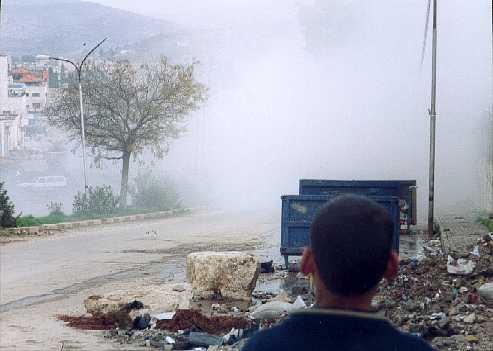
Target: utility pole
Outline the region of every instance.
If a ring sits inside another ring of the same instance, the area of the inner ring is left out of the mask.
[[[489,126],[489,136],[487,142],[489,142],[488,149],[489,147],[489,153],[488,151],[489,156],[487,160],[489,163],[489,175],[488,179],[490,184],[489,185],[491,199],[490,200],[490,217],[493,213],[493,0],[491,2],[491,64],[491,80],[490,103],[490,110],[489,117],[490,117],[488,122]]]
[[[437,60],[437,0],[433,0],[433,21],[432,44],[432,75],[431,98],[431,106],[429,111],[430,121],[430,149],[429,172],[429,197],[428,220],[428,233],[429,237],[433,236],[434,218],[434,191],[435,169],[435,154],[436,108],[436,90],[437,72],[436,68]]]
[[[109,38],[105,38],[100,42],[93,48],[88,52],[79,65],[76,64],[70,60],[56,57],[51,57],[48,59],[59,61],[66,62],[72,65],[75,69],[77,73],[78,81],[80,108],[81,132],[82,153],[83,163],[84,192],[86,192],[88,188],[87,176],[86,169],[86,155],[85,132],[85,127],[84,116],[83,101],[82,78],[82,69],[86,61],[91,54]]]

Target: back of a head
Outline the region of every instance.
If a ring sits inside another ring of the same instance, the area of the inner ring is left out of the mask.
[[[370,291],[379,283],[384,274],[392,247],[393,223],[388,211],[382,206],[370,199],[365,197],[352,195],[344,195],[329,201],[320,211],[314,220],[311,227],[311,247],[320,277],[330,292],[340,296],[358,296]]]

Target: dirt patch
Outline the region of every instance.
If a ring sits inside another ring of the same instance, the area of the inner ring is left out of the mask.
[[[253,323],[249,320],[241,317],[223,316],[216,316],[210,317],[204,316],[199,310],[177,310],[172,320],[162,320],[157,322],[156,327],[158,329],[176,332],[179,330],[187,330],[195,328],[208,333],[216,335],[221,335],[228,332],[233,328],[238,329],[249,329]]]
[[[42,238],[54,235],[53,232],[40,232],[36,234],[18,234],[10,233],[7,231],[0,231],[0,245],[4,245],[16,242],[25,241],[37,238]]]
[[[81,330],[111,330],[115,328],[119,323],[113,318],[106,316],[95,317],[91,316],[74,316],[60,315],[56,318],[68,324],[68,326],[74,328]]]
[[[244,243],[233,242],[211,243],[204,243],[182,244],[172,248],[166,249],[151,249],[147,250],[145,249],[123,250],[120,252],[125,253],[154,254],[177,255],[186,255],[193,252],[202,251],[247,251],[254,250],[258,249],[261,245],[261,241],[251,241]]]

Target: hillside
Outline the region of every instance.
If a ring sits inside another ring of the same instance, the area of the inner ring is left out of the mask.
[[[0,51],[12,55],[44,54],[55,55],[65,55],[77,52],[82,49],[85,42],[89,45],[97,42],[106,36],[110,37],[110,41],[106,44],[104,48],[119,48],[134,44],[164,33],[168,38],[178,34],[180,30],[177,26],[168,22],[89,2],[76,0],[7,0],[3,2],[2,26],[0,34]]]

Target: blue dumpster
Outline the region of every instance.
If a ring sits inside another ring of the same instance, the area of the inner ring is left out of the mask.
[[[417,224],[416,191],[416,180],[325,180],[301,179],[299,183],[299,195],[329,195],[333,196],[347,193],[351,193],[368,196],[395,196],[399,197],[400,216],[399,221],[401,235],[409,233],[409,226]]]
[[[281,239],[281,247],[280,252],[284,257],[287,268],[290,255],[301,255],[304,247],[309,246],[309,235],[311,223],[321,207],[330,199],[338,195],[340,193],[329,195],[290,195],[282,196]],[[399,205],[399,198],[395,196],[368,196],[372,199],[386,208],[394,221],[394,233],[393,246],[395,250],[399,251],[399,218],[400,214]]]

